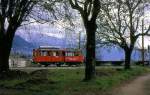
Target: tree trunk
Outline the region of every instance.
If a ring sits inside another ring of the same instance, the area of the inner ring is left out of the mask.
[[[125,52],[125,67],[123,68],[128,69],[130,69],[130,65],[131,57],[131,53],[132,53],[130,49],[126,49]]]
[[[9,70],[9,55],[7,49],[8,48],[1,47],[4,48],[0,50],[0,72],[4,72]]]
[[[11,30],[11,31],[12,33],[8,35],[6,34],[5,36],[1,37],[0,41],[1,39],[0,44],[0,73],[5,72],[7,72],[9,69],[9,57],[11,50],[13,39],[15,33],[12,32],[14,30]]]
[[[0,72],[4,72],[9,70],[9,56],[10,52],[8,47],[7,46],[3,44],[4,45],[0,44],[3,46],[0,46]]]
[[[95,36],[96,28],[96,24],[94,23],[89,22],[87,25],[86,29],[87,37],[86,52],[86,60],[85,75],[85,80],[90,80],[95,77]]]

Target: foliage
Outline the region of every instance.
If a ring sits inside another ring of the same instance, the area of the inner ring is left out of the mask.
[[[21,26],[22,22],[26,20],[27,16],[29,15],[32,10],[33,6],[39,1],[37,0],[1,0],[0,3],[0,73],[9,70],[9,62],[8,62],[11,49],[14,36],[17,29]]]
[[[97,41],[102,44],[106,44],[113,45],[111,44],[117,45],[123,49],[125,53],[125,69],[129,69],[130,67],[131,55],[136,42],[137,42],[137,39],[141,36],[148,36],[150,35],[149,30],[150,32],[150,25],[148,22],[144,23],[144,19],[146,19],[146,17],[144,13],[146,8],[149,6],[145,0],[139,0],[135,1],[131,0],[107,0],[107,2],[102,0],[102,4],[101,13],[102,15],[99,16],[99,22],[98,20],[99,28],[99,29],[97,33]]]
[[[143,35],[149,35],[150,26],[148,21],[146,21],[148,17],[146,16],[146,12],[149,6],[148,1],[142,0],[132,1],[134,0],[123,0],[125,1],[119,0],[112,0],[108,1],[102,1],[101,15],[99,15],[99,18],[97,22],[98,24],[97,40],[99,40],[98,44],[99,43],[104,44],[114,44],[119,46],[124,49],[126,45],[129,49],[132,45],[133,48],[134,44],[139,37],[140,36],[142,36],[141,30],[142,32],[142,27],[144,27]],[[142,25],[142,20],[144,20],[145,18],[145,23],[143,23],[147,25]]]

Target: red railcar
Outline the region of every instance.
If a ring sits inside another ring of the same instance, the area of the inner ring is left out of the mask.
[[[79,64],[83,63],[84,59],[84,57],[81,52],[80,50],[68,49],[64,49],[56,48],[47,46],[43,46],[36,49],[33,49],[33,63],[37,63],[47,66],[51,64],[56,64],[54,65],[61,66],[63,64],[70,65],[68,66],[73,65],[81,65]]]

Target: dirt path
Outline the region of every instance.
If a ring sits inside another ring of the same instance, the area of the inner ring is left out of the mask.
[[[119,88],[117,88],[110,94],[115,95],[146,95],[145,90],[146,92],[145,87],[145,82],[147,82],[147,80],[150,80],[150,74],[142,76],[141,76],[132,81],[128,84],[126,84]]]

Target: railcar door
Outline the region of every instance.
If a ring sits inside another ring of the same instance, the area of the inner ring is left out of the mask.
[[[79,51],[66,51],[65,56],[65,62],[69,65],[76,65],[77,66],[81,64],[81,62],[82,64],[84,59],[82,55]]]

